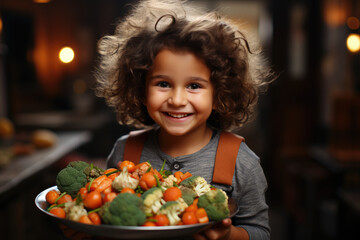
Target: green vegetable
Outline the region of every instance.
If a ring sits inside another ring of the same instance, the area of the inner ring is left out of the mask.
[[[72,196],[73,198],[76,197],[77,193],[78,192],[80,188],[85,186],[87,182],[87,178],[85,172],[84,174],[84,170],[89,164],[85,162],[79,161],[75,161],[70,163],[63,169],[58,173],[56,179],[56,183],[58,188],[61,192],[65,192]]]
[[[178,224],[181,220],[179,216],[185,209],[187,206],[187,205],[177,201],[168,201],[170,202],[166,202],[160,209],[159,214],[164,214],[168,217],[170,225],[174,225]]]
[[[220,189],[216,189],[210,191],[203,195],[199,197],[198,204],[197,204],[199,208],[204,208],[207,213],[208,217],[210,221],[216,221],[221,220],[228,217],[230,212],[229,210],[228,203],[228,198],[225,192]]]
[[[182,186],[190,188],[196,192],[197,196],[200,196],[206,193],[211,190],[210,186],[203,177],[199,176],[192,176],[188,178],[187,178],[180,183],[180,186]]]
[[[146,220],[146,216],[144,210],[143,199],[135,194],[127,193],[120,193],[113,201],[105,203],[100,209],[99,213],[103,220],[106,224],[126,226],[138,226],[144,224]]]
[[[84,172],[87,177],[88,182],[90,178],[96,178],[104,174],[104,170],[93,165],[93,163],[90,164],[90,165],[86,163],[88,165],[84,168]]]
[[[191,188],[186,187],[182,186],[180,189],[182,193],[182,197],[184,201],[185,201],[187,205],[191,205],[192,204],[194,200],[197,195],[195,191]]]
[[[144,201],[144,210],[147,215],[155,214],[158,212],[162,205],[161,202],[163,195],[162,189],[158,187],[154,187],[150,189],[146,191],[145,191],[141,197]]]

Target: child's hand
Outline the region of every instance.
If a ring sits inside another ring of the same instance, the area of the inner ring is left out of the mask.
[[[194,235],[194,239],[199,240],[223,240],[228,239],[230,235],[230,231],[232,224],[232,222],[230,218],[225,218],[227,219],[223,219],[221,223],[216,225],[211,228],[209,228],[199,233]]]

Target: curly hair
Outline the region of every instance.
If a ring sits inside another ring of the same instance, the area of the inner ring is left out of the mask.
[[[210,80],[214,89],[214,103],[215,107],[208,120],[208,124],[217,129],[226,130],[242,126],[254,112],[254,107],[257,101],[260,87],[266,84],[268,78],[271,74],[262,61],[261,53],[255,53],[250,50],[249,43],[243,32],[238,29],[237,25],[221,17],[215,12],[202,14],[182,1],[170,0],[146,0],[138,4],[127,17],[118,23],[114,35],[105,36],[99,41],[98,46],[100,57],[100,64],[96,72],[97,86],[95,90],[97,96],[104,97],[108,105],[115,109],[119,123],[139,127],[150,126],[155,123],[150,117],[143,103],[145,97],[146,75],[151,69],[155,58],[159,51],[165,48],[174,51],[189,51],[205,62],[211,73]]]

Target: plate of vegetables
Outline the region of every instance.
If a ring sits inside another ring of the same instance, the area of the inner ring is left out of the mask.
[[[93,236],[106,237],[120,239],[145,239],[180,238],[189,237],[197,232],[213,225],[225,218],[234,216],[238,210],[235,201],[227,196],[225,192],[208,184],[203,177],[181,172],[172,173],[163,169],[157,170],[152,168],[150,164],[146,162],[136,165],[130,161],[124,161],[118,164],[118,168],[102,169],[83,161],[75,161],[70,163],[56,175],[56,185],[39,193],[35,199],[35,203],[38,209],[66,228]]]

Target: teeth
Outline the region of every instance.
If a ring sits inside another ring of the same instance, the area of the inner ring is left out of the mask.
[[[175,118],[180,118],[185,117],[189,114],[177,114],[167,113],[168,115]]]

